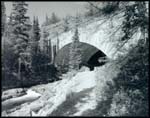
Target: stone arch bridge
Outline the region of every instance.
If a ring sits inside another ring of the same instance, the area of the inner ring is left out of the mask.
[[[100,57],[104,57],[112,59],[114,59],[117,55],[116,51],[117,49],[116,45],[118,40],[122,38],[123,33],[121,29],[121,25],[123,21],[124,17],[123,18],[123,13],[118,13],[118,15],[107,17],[103,17],[95,18],[91,20],[85,21],[80,22],[80,24],[78,28],[80,44],[80,46],[83,51],[83,56],[82,61],[86,66],[86,64],[94,66],[102,65],[96,60]],[[51,52],[52,60],[55,64],[56,66],[60,65],[64,65],[67,64],[68,60],[68,54],[70,43],[72,42],[72,38],[74,34],[75,30],[75,29],[73,26],[68,32],[64,32],[60,29],[62,29],[61,25],[58,24],[58,28],[56,25],[49,28],[47,28],[47,30],[49,33],[49,35],[47,39],[49,45],[50,43],[51,47]],[[140,34],[140,33],[137,32],[133,37],[136,41],[137,40]],[[129,47],[129,45],[125,46],[128,47]]]

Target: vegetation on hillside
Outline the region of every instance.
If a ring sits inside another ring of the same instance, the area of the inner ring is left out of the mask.
[[[7,17],[8,21],[6,20],[5,7],[5,2],[3,2],[2,7],[2,21],[1,23],[3,27],[1,28],[3,29],[1,33],[3,34],[2,37],[2,89],[6,89],[18,87],[27,87],[38,84],[43,83],[54,81],[58,79],[56,76],[57,71],[53,64],[49,65],[47,64],[51,62],[49,56],[44,53],[41,49],[39,45],[39,42],[41,38],[40,26],[39,25],[38,18],[34,16],[33,23],[30,20],[29,16],[27,16],[28,6],[29,5],[25,2],[13,2],[12,6],[12,10],[10,16]],[[52,18],[55,22],[56,17],[53,13]]]
[[[70,47],[70,50],[69,57],[70,55],[69,60],[69,71],[75,70],[79,70],[79,66],[81,62],[81,58],[82,60],[81,55],[81,49],[79,47],[79,35],[78,37],[79,33],[78,35],[78,29],[76,29],[75,32],[74,37],[73,35],[72,43]]]
[[[149,58],[148,60],[149,54],[149,38],[147,37],[148,29],[148,19],[147,14],[146,3],[144,2],[134,2],[134,4],[126,6],[125,9],[125,22],[124,20],[122,29],[124,33],[124,36],[123,36],[119,46],[118,51],[130,40],[131,40],[134,33],[139,27],[142,34],[142,35],[139,40],[137,45],[131,47],[127,55],[121,56],[120,55],[114,64],[117,65],[120,70],[120,71],[117,76],[113,78],[113,82],[111,82],[107,85],[106,86],[105,96],[102,97],[107,99],[105,99],[100,101],[96,109],[96,115],[107,116],[148,116],[148,103],[149,105],[148,96],[148,90],[149,68]],[[114,66],[112,65],[108,67],[112,68]]]
[[[60,20],[60,19],[54,12],[52,13],[50,19],[46,14],[46,20],[43,24],[42,26],[48,26],[59,22]]]
[[[131,46],[127,54],[123,55],[119,55],[117,59],[114,61],[109,60],[107,64],[100,68],[106,67],[101,76],[101,72],[97,71],[97,79],[103,78],[106,84],[100,84],[103,82],[97,82],[97,89],[96,89],[98,105],[97,105],[96,109],[87,111],[82,115],[103,116],[148,116],[148,105],[149,103],[148,98],[149,58],[149,53],[148,22],[148,17],[147,2],[142,1],[140,2],[137,1],[133,2],[122,2],[119,1],[115,2],[88,2],[86,6],[87,11],[84,18],[92,17],[96,17],[107,16],[107,17],[111,16],[116,15],[116,11],[124,12],[124,21],[122,22],[121,29],[123,33],[122,37],[119,41],[117,47],[117,52],[124,50],[124,45],[131,41],[133,36],[136,32],[140,31],[141,36],[137,44]],[[58,72],[53,63],[55,57],[52,57],[52,49],[55,50],[53,56],[55,56],[56,52],[59,48],[58,46],[52,47],[51,43],[51,39],[47,40],[51,34],[47,30],[43,29],[43,37],[41,34],[41,30],[39,25],[38,18],[34,17],[33,24],[27,15],[28,7],[28,3],[21,1],[23,2],[13,2],[13,8],[7,23],[7,20],[4,1],[1,5],[2,9],[1,25],[3,27],[1,32],[2,36],[2,90],[11,88],[20,87],[28,87],[37,84],[52,82],[58,80],[62,73]],[[82,51],[79,45],[79,34],[77,26],[73,37],[68,56],[70,58],[68,59],[69,69],[65,69],[71,71],[61,78],[69,77],[73,77],[79,69],[81,64]],[[45,21],[42,26],[44,27],[54,25],[61,21],[54,12],[50,19],[47,15]],[[71,22],[69,22],[69,18],[65,17],[63,24],[63,33],[69,31],[70,29]],[[42,50],[39,45],[39,41],[40,41],[42,36],[44,42],[44,49]],[[60,110],[62,109],[61,107],[68,104],[68,102],[64,102],[60,107]],[[56,114],[62,111],[57,110],[53,113]],[[57,31],[57,40],[59,40],[58,35]],[[103,88],[103,91],[102,91],[98,88]],[[74,105],[77,101],[73,102],[73,106]],[[90,47],[90,51],[94,52]],[[64,53],[63,57],[64,56],[68,57]],[[76,23],[79,25],[81,22]],[[73,101],[69,101],[69,104]],[[80,16],[78,20],[80,20]],[[65,70],[63,67],[63,71]]]

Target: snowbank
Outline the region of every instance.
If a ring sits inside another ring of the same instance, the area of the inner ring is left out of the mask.
[[[40,94],[35,92],[31,90],[28,90],[26,95],[19,97],[10,99],[3,102],[2,103],[2,110],[5,110],[10,109],[21,104],[22,104],[26,102],[30,102],[34,100],[35,100],[41,96]]]
[[[53,89],[55,89],[55,95],[51,96],[47,101],[45,101],[44,106],[36,115],[35,113],[32,115],[39,116],[47,116],[51,114],[52,112],[53,111],[62,103],[66,100],[66,96],[72,93],[73,92],[79,92],[84,90],[88,88],[92,88],[96,85],[95,80],[95,72],[93,71],[87,71],[83,72],[80,72],[76,74],[73,78],[69,78],[61,80],[59,84],[58,82],[57,85],[55,85]],[[41,100],[42,99],[44,100],[47,95],[45,96],[42,96]]]
[[[93,71],[87,71],[79,73],[73,78],[74,80],[74,82],[75,84],[72,89],[73,92],[79,92],[84,90],[85,89],[94,87],[96,83],[95,82],[95,72]]]
[[[76,106],[76,107],[78,110],[79,111],[74,114],[72,115],[75,116],[81,116],[84,111],[91,109],[95,109],[96,105],[97,105],[96,101],[96,97],[94,92],[91,92],[90,95],[90,97],[82,98],[87,102],[85,103],[84,104],[79,102]]]
[[[23,90],[22,88],[15,88],[17,89],[12,89],[4,91],[3,90],[2,97],[2,101],[4,101],[8,99],[21,96],[26,94]]]

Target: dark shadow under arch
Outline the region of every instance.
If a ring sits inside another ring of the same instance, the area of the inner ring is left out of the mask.
[[[86,43],[80,42],[79,45],[80,49],[81,47],[82,53],[82,61],[80,65],[80,67],[85,66],[89,67],[91,71],[92,69],[93,71],[94,67],[95,67],[103,65],[105,63],[99,63],[98,60],[100,57],[107,57],[103,52],[94,46],[91,45]],[[59,70],[60,68],[65,70],[65,68],[68,68],[69,56],[69,51],[71,43],[70,43],[66,45],[57,52],[54,63],[55,63],[55,65]]]

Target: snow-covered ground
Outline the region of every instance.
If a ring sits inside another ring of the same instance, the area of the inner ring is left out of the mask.
[[[80,103],[80,102],[75,106],[78,110],[78,112],[74,113],[73,116],[82,116],[82,113],[86,111],[87,110],[91,109],[95,109],[97,104],[96,101],[96,99],[95,92],[91,92],[90,95],[82,99],[83,100],[87,102],[83,103]]]
[[[81,72],[77,73],[77,75],[72,78],[66,78],[55,85],[53,89],[55,94],[50,98],[48,100],[45,104],[45,106],[41,109],[40,110],[37,114],[37,115],[42,116],[46,116],[51,114],[52,112],[53,111],[62,103],[66,100],[67,95],[68,95],[75,92],[80,92],[88,88],[90,88],[94,87],[96,83],[95,82],[95,75],[94,71],[87,71],[85,72]]]
[[[20,105],[20,108],[18,108],[9,113],[5,112],[2,113],[2,115],[15,116],[49,116],[53,111],[57,109],[57,107],[63,103],[66,99],[68,95],[79,93],[87,89],[92,88],[94,91],[93,87],[94,88],[96,84],[95,72],[86,70],[87,71],[82,72],[78,72],[75,76],[71,78],[67,77],[62,80],[44,85],[40,85],[32,87],[27,91],[27,95],[25,95],[21,97],[15,98],[13,98],[13,101],[18,101],[26,99],[34,99],[36,101],[30,102],[26,101],[26,103]],[[94,92],[93,91],[89,92],[89,97],[84,96],[84,101],[87,101],[83,104],[79,102],[78,104],[81,104],[79,108],[77,104],[76,107],[78,109],[78,113],[74,113],[74,115],[81,115],[81,113],[87,109],[92,109],[96,105]],[[40,99],[35,99],[33,98],[38,98],[37,97]],[[39,98],[39,95],[40,96],[42,97]]]
[[[1,96],[2,101],[12,98],[13,98],[26,94],[23,90],[22,88],[18,88],[16,89],[12,89],[5,91],[2,93],[2,98]]]
[[[2,113],[2,116],[82,116],[89,115],[94,112],[95,114],[97,111],[97,106],[99,102],[105,99],[105,90],[108,86],[107,87],[108,81],[110,84],[114,84],[113,83],[112,79],[117,76],[118,72],[120,72],[120,70],[116,64],[110,62],[100,67],[94,68],[94,71],[90,71],[86,69],[81,70],[74,75],[75,74],[69,73],[64,75],[62,80],[47,84],[40,85],[34,86],[30,88],[27,90],[27,94],[17,98],[12,98],[16,101],[22,101],[25,99],[31,99],[28,101],[23,102],[20,105],[8,110],[4,110]],[[114,106],[110,106],[112,107],[111,109],[115,108]],[[115,114],[110,112],[110,115]]]
[[[40,97],[41,95],[40,94],[33,91],[29,89],[27,92],[27,94],[20,97],[12,98],[9,99],[2,102],[2,109],[3,111],[11,109],[19,105],[24,103],[33,101]]]

